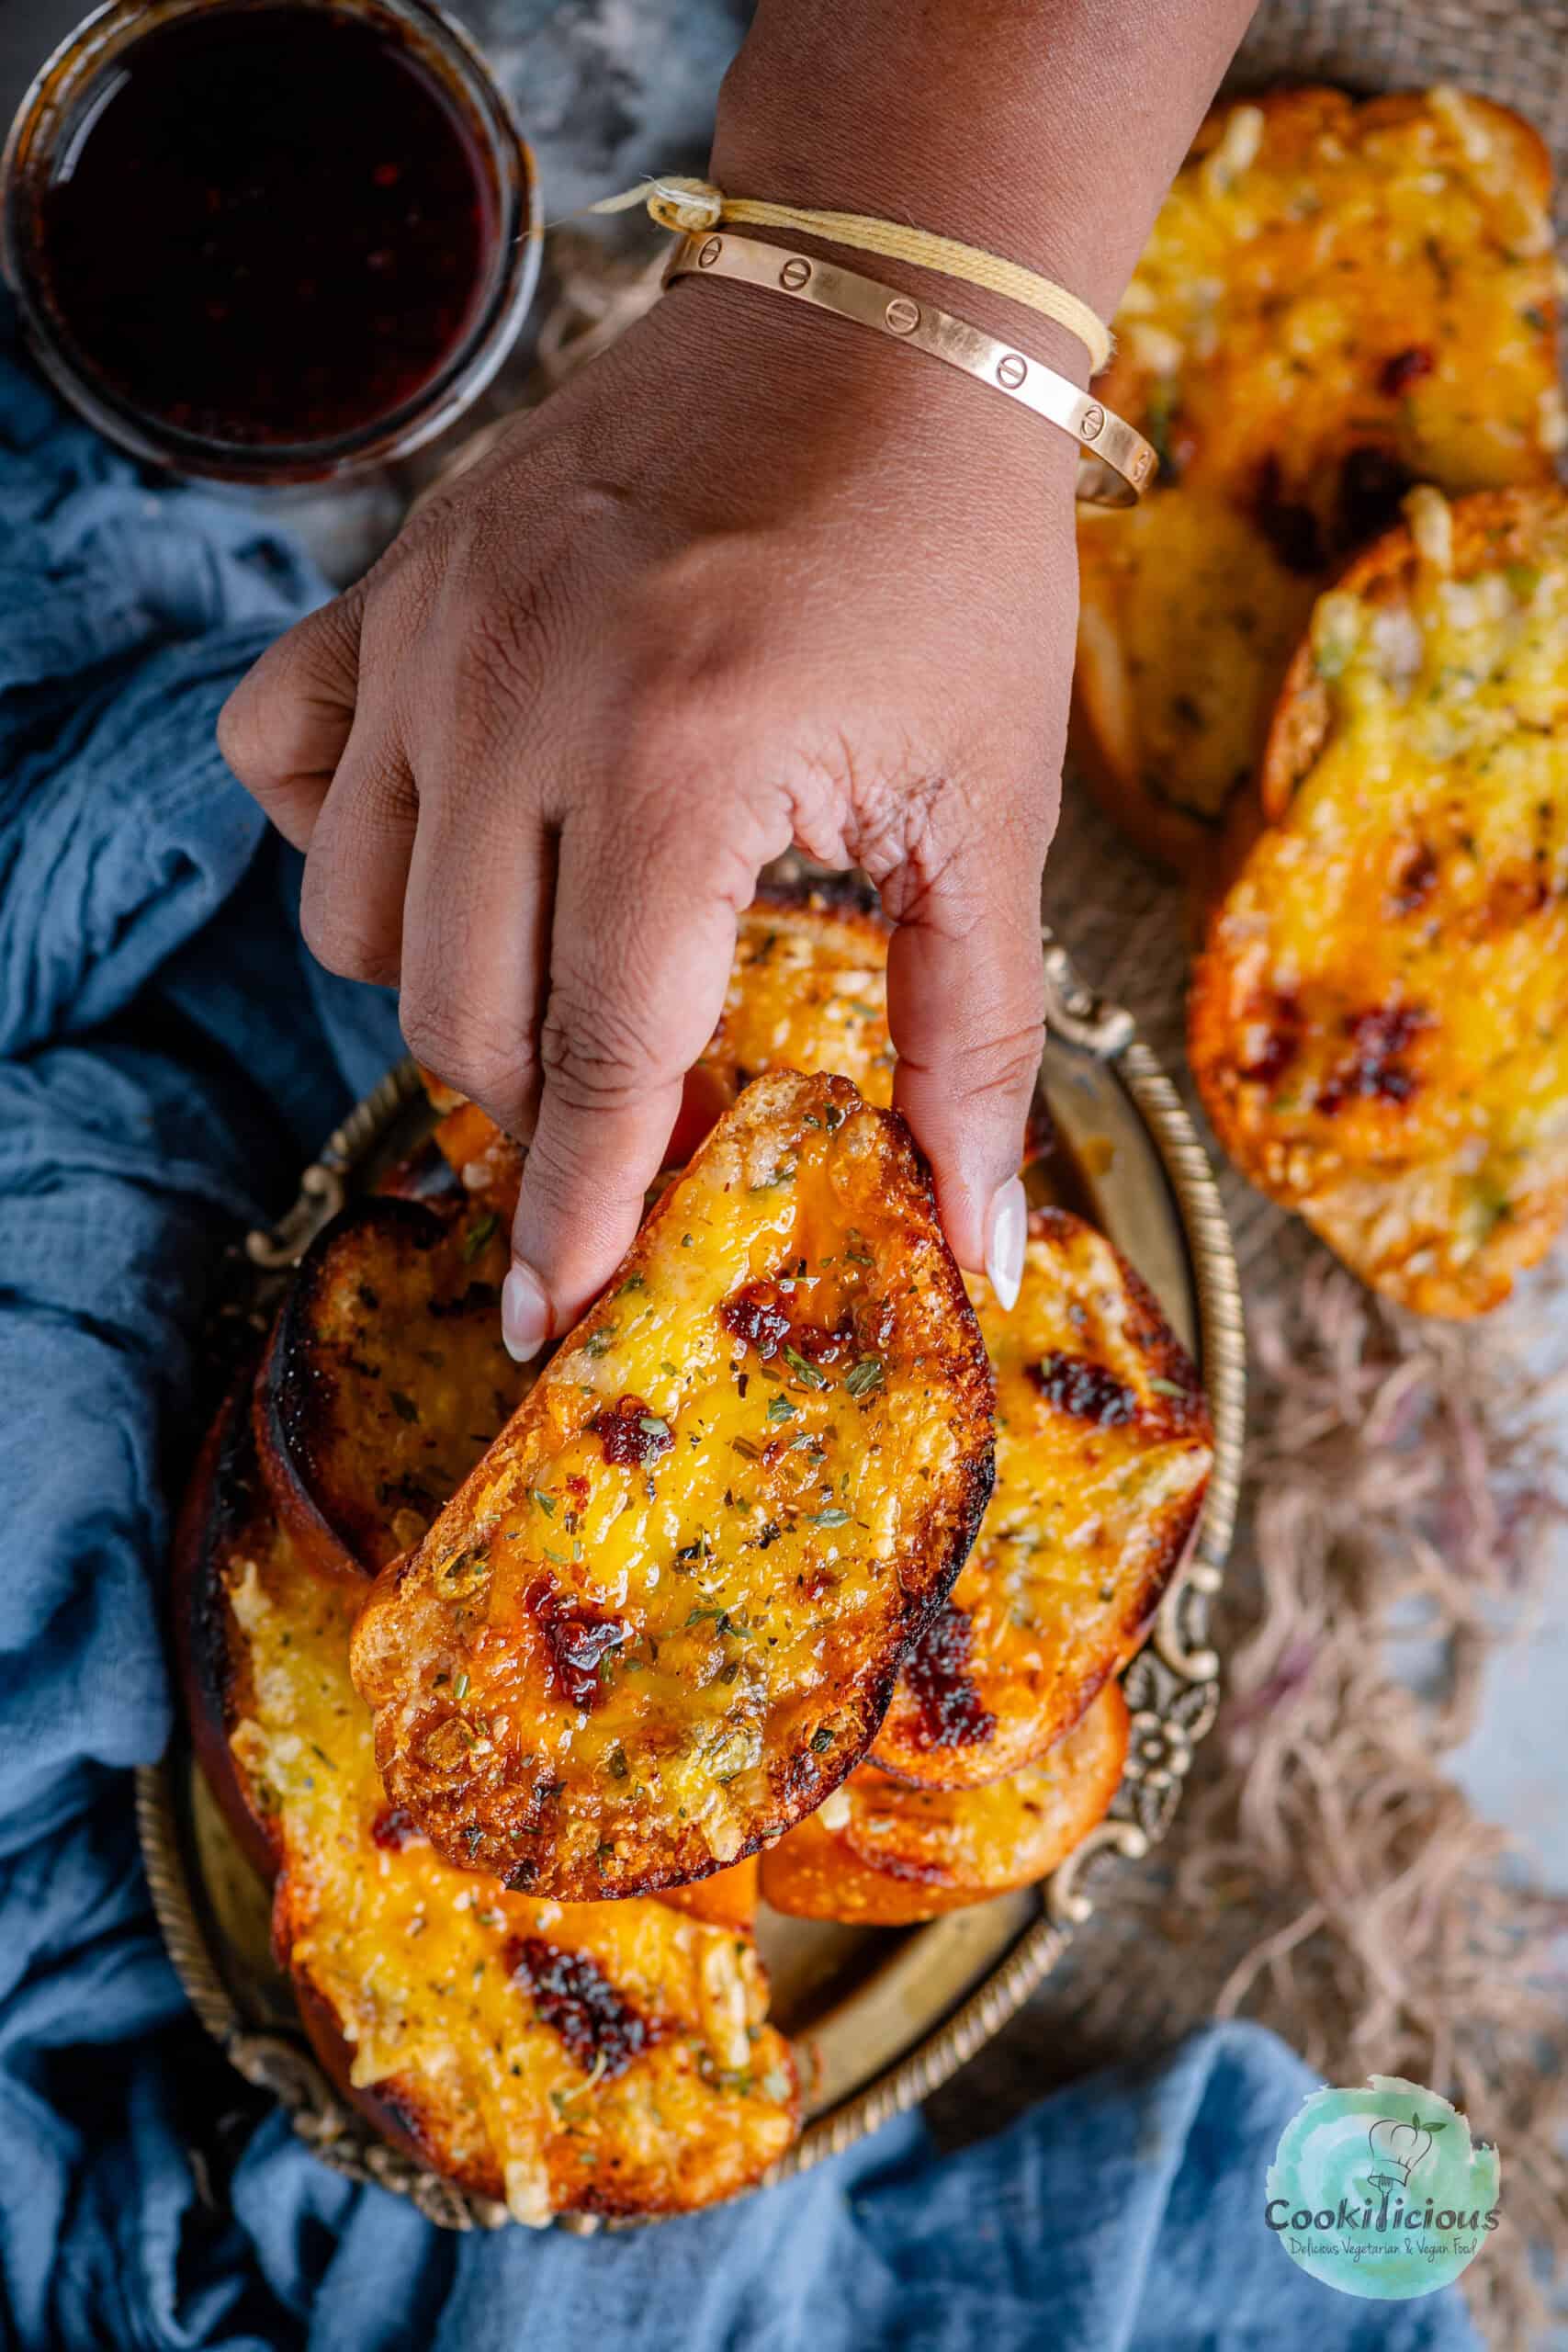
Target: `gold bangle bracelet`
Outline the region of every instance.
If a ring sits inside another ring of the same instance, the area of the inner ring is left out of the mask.
[[[1123,420],[1065,377],[969,323],[927,302],[839,266],[753,239],[716,232],[686,234],[674,251],[665,271],[664,284],[687,275],[724,277],[764,288],[850,320],[914,347],[973,378],[1069,435],[1081,453],[1076,495],[1085,503],[1115,506],[1134,505],[1154,473],[1157,456],[1148,442]]]

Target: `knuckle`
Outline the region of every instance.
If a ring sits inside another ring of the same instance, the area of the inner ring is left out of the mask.
[[[663,1055],[629,1006],[558,981],[552,989],[541,1035],[540,1059],[543,1077],[562,1108],[584,1113],[625,1108],[666,1076]]]
[[[485,1109],[509,1132],[518,1131],[538,1069],[531,1039],[523,1026],[486,1021],[457,1006],[446,994],[436,996],[405,987],[400,1020],[405,1042],[414,1059]]]
[[[398,958],[395,948],[385,937],[363,922],[352,909],[345,909],[330,897],[307,888],[301,892],[300,930],[309,951],[324,968],[339,977],[382,984],[397,978]]]

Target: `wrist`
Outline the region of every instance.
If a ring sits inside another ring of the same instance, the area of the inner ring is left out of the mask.
[[[721,89],[710,175],[729,193],[896,218],[1001,254],[1059,282],[1108,320],[1255,0],[1127,0],[1112,9],[1078,0],[758,0],[755,21]],[[1021,334],[1019,307],[976,293],[975,322],[1008,337]],[[943,281],[920,273],[927,296]]]
[[[1011,516],[1025,536],[1072,535],[1077,450],[1069,436],[919,351],[844,319],[805,308],[769,289],[695,276],[676,280],[644,324],[652,372],[676,389],[682,406],[700,385],[701,405],[689,428],[708,457],[704,472],[750,469],[766,503],[768,469],[787,451],[779,494],[810,503],[815,482],[838,497],[847,478],[876,479],[876,496],[990,513],[996,486],[1010,484]]]
[[[1036,207],[1009,206],[1019,226],[1011,233],[997,215],[981,218],[972,198],[966,208],[958,187],[933,171],[912,175],[905,162],[836,144],[819,131],[816,144],[782,133],[777,110],[771,101],[755,104],[728,81],[716,130],[710,170],[716,185],[735,195],[770,198],[813,209],[836,209],[917,226],[1018,262],[1079,293],[1083,277],[1065,257],[1073,241],[1052,235]],[[1081,387],[1087,383],[1090,359],[1082,339],[1023,303],[932,268],[789,231],[747,223],[739,233],[845,266],[894,289],[947,311],[1022,349]],[[1026,236],[1021,215],[1034,213]]]

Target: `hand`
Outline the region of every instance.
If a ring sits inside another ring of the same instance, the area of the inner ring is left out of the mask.
[[[333,972],[398,984],[410,1050],[530,1146],[503,1306],[509,1346],[525,1357],[568,1325],[630,1245],[694,1063],[721,1012],[736,927],[763,863],[789,847],[872,874],[895,924],[888,983],[898,1103],[932,1163],[944,1225],[959,1259],[1010,1292],[1022,1265],[1020,1137],[1043,1040],[1038,886],[1054,820],[1075,625],[1073,452],[1066,438],[919,355],[750,288],[687,282],[415,521],[364,582],[273,646],[231,698],[220,726],[225,756],[288,837],[308,852],[300,919],[310,948]]]

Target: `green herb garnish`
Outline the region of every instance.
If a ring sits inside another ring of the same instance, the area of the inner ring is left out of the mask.
[[[479,1217],[468,1232],[462,1245],[462,1256],[465,1263],[472,1264],[499,1228],[499,1216],[492,1212]]]

